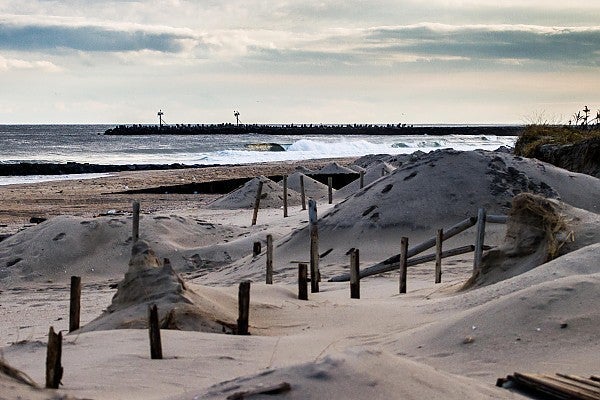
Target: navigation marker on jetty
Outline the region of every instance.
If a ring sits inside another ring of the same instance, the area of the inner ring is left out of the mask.
[[[157,114],[159,118],[159,128],[162,128],[163,122],[162,117],[164,114],[161,109],[160,109],[158,113]]]
[[[236,119],[236,126],[239,126],[239,115],[240,115],[239,111],[234,111],[234,115]]]

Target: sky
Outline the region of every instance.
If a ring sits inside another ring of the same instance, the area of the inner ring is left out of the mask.
[[[563,123],[586,105],[595,113],[600,107],[600,1],[564,0],[329,0],[248,0],[208,1],[163,0],[149,1],[115,0],[100,1],[0,0],[0,124],[158,123],[157,111],[162,110],[167,124],[235,122],[234,111],[239,111],[242,123],[302,123],[515,124],[535,122]]]

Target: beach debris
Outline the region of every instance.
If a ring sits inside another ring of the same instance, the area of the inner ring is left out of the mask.
[[[561,373],[557,373],[553,375],[547,374],[535,374],[515,372],[513,375],[509,375],[505,378],[498,378],[495,386],[513,389],[513,388],[528,391],[533,391],[545,398],[552,399],[594,400],[600,400],[600,377],[593,375],[589,378]]]

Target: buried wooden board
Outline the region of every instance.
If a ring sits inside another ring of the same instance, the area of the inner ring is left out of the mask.
[[[537,392],[544,395],[545,398],[556,399],[591,400],[600,400],[600,383],[595,375],[588,378],[565,374],[558,373],[554,375],[518,373],[516,371],[513,375],[509,375],[505,378],[499,378],[496,385],[502,387],[509,382],[513,384],[509,387]]]

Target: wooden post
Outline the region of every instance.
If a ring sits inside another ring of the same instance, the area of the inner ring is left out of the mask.
[[[159,322],[158,311],[156,304],[152,304],[154,305],[148,307],[148,318],[149,334],[151,355],[151,359],[163,359]]]
[[[307,264],[303,263],[298,263],[298,299],[303,300],[308,300],[308,290],[307,286],[308,274],[308,268]]]
[[[304,182],[304,177],[302,174],[300,177],[300,188],[301,194],[302,210],[306,210],[306,200]]]
[[[80,326],[80,308],[81,286],[81,277],[75,276],[71,276],[70,299],[69,327],[69,332],[76,331]]]
[[[407,272],[408,250],[408,237],[402,237],[401,240],[400,266],[399,287],[399,291],[402,295],[402,293],[406,293],[407,287]]]
[[[267,236],[267,245],[266,268],[266,284],[272,284],[273,282],[273,238],[271,234],[270,234],[268,235]]]
[[[255,200],[253,216],[251,225],[256,225],[257,220],[258,210],[260,205],[260,201],[262,193],[263,183],[262,181],[259,181],[256,198]]]
[[[61,364],[62,350],[62,332],[55,334],[53,327],[50,327],[49,331],[47,348],[46,367],[46,388],[58,389],[63,375],[63,368]]]
[[[283,176],[283,200],[284,218],[288,216],[288,193],[287,176]]]
[[[258,256],[261,252],[262,248],[261,242],[259,241],[253,243],[253,257],[254,257]]]
[[[443,229],[438,229],[436,236],[436,250],[435,273],[435,283],[441,283],[441,277],[442,273],[441,266],[442,261],[443,243]]]
[[[132,204],[133,213],[132,222],[132,243],[134,244],[138,241],[139,237],[139,231],[140,209],[140,205],[139,201],[135,200],[134,200]]]
[[[475,246],[473,268],[473,273],[481,267],[483,253],[484,239],[485,234],[486,212],[484,208],[480,208],[478,211],[477,224],[476,241]]]
[[[360,299],[360,277],[359,254],[359,250],[354,248],[350,255],[350,286],[351,298]]]
[[[382,177],[386,175],[386,171],[384,167],[382,167],[381,174]]]
[[[364,177],[365,173],[364,171],[360,171],[360,188],[361,190],[364,186]]]
[[[250,289],[250,281],[244,281],[239,284],[238,299],[238,310],[237,331],[237,335],[248,335],[249,333],[248,329],[249,321]]]
[[[319,292],[319,264],[318,241],[317,207],[316,201],[314,199],[310,199],[308,203],[309,211],[310,242],[310,266],[311,288],[311,293]]]
[[[333,197],[332,196],[332,177],[328,177],[328,204],[332,204]]]

